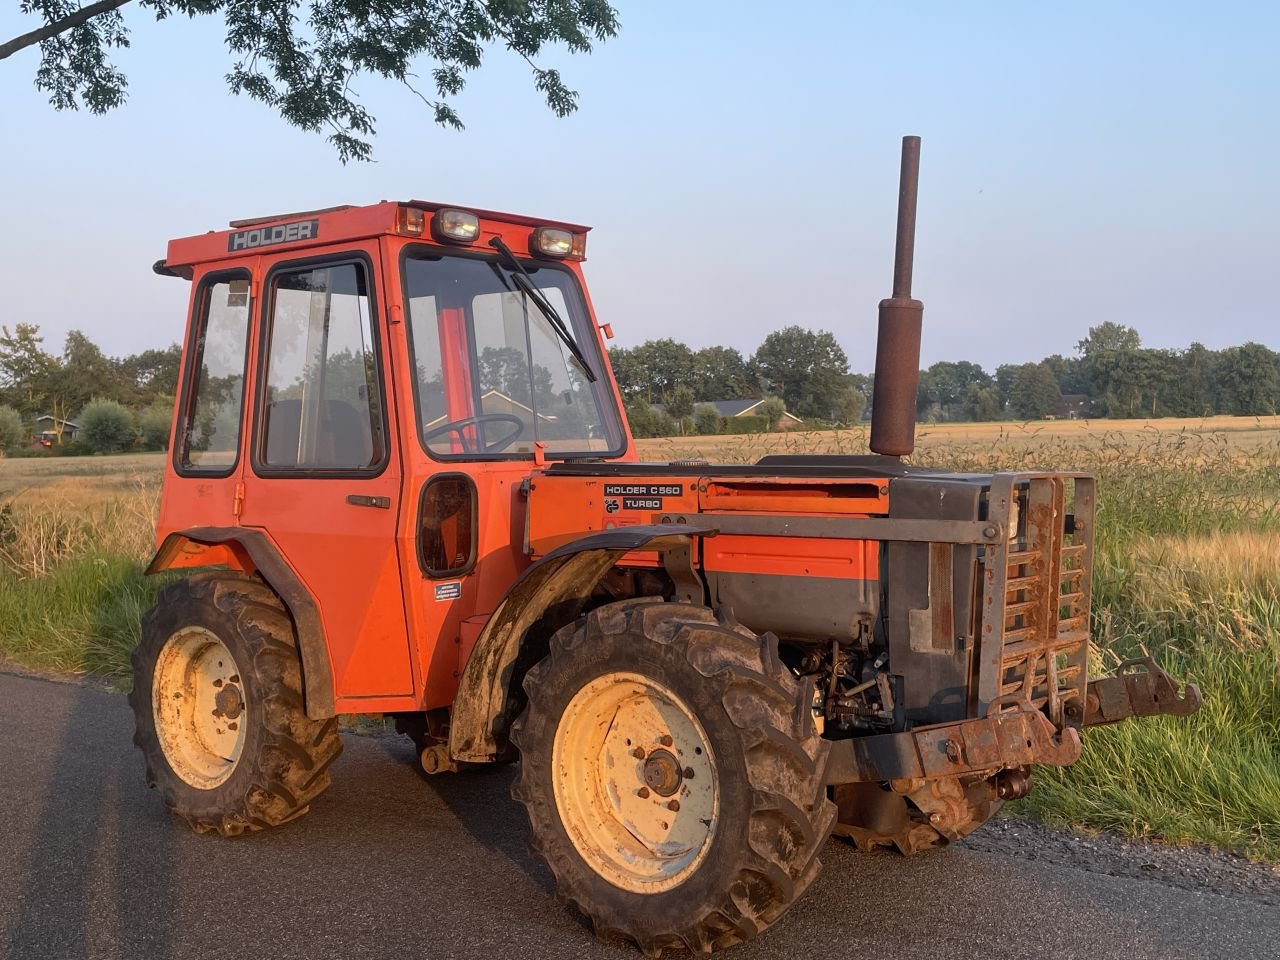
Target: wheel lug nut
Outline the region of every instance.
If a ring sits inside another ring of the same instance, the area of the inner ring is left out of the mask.
[[[680,808],[679,800],[672,799],[667,805],[668,809],[673,812],[678,812]]]
[[[673,746],[673,738],[668,735],[664,735],[658,738],[658,742],[662,745],[668,747]]]
[[[650,792],[647,787],[641,787],[637,792],[637,796],[642,799],[649,798]]]

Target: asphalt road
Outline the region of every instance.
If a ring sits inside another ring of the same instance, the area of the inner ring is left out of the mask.
[[[157,794],[143,785],[140,757],[130,743],[132,720],[124,699],[92,687],[0,674],[0,956],[30,960],[83,958],[227,960],[397,960],[639,957],[638,951],[595,941],[584,923],[551,896],[548,874],[526,854],[528,829],[522,812],[508,797],[510,770],[426,779],[415,770],[408,744],[392,737],[350,737],[334,771],[334,785],[306,818],[280,831],[232,840],[192,835],[167,815]],[[760,940],[726,954],[736,959],[821,957],[938,958],[1042,957],[1132,960],[1211,957],[1270,960],[1280,957],[1280,896],[1273,872],[1236,863],[1201,862],[1140,845],[1092,842],[1015,823],[986,828],[965,845],[908,860],[892,854],[862,855],[834,840],[823,857],[827,868],[800,904]]]

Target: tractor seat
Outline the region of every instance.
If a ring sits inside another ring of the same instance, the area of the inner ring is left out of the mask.
[[[340,400],[328,400],[323,403],[312,459],[301,465],[309,467],[344,469],[360,469],[378,463],[382,458],[382,444],[374,442],[375,437],[380,441],[381,427],[374,433],[368,420],[362,416],[351,403]],[[268,465],[278,467],[300,466],[298,458],[302,411],[302,399],[291,398],[268,403],[264,423],[266,459]]]

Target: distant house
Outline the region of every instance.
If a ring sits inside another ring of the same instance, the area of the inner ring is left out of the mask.
[[[745,400],[722,400],[710,401],[706,404],[714,407],[719,414],[727,419],[739,417],[758,416],[762,415],[757,408],[766,401],[762,399],[747,399]],[[786,411],[775,425],[771,425],[778,430],[788,430],[804,424],[802,419]]]
[[[72,421],[57,418],[50,414],[43,414],[34,418],[33,425],[33,433],[37,442],[44,446],[50,446],[60,442],[59,435],[61,433],[61,442],[70,442],[76,439],[79,429],[78,424]]]
[[[1061,419],[1080,419],[1089,416],[1090,398],[1087,394],[1062,394],[1054,413],[1055,417]]]
[[[508,414],[518,417],[530,425],[533,420],[533,410],[527,405],[516,400],[496,389],[490,389],[481,395],[481,414]],[[432,429],[449,421],[448,414],[443,414],[424,424],[424,429]],[[536,417],[541,423],[551,424],[557,422],[557,417],[539,412]]]

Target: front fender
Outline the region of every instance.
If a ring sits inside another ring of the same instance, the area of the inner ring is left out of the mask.
[[[554,607],[556,627],[576,618],[604,575],[626,554],[635,551],[661,551],[688,546],[694,537],[714,534],[715,530],[664,525],[636,525],[604,531],[563,545],[529,567],[506,594],[482,630],[464,668],[450,718],[449,752],[456,761],[482,763],[500,759],[506,744],[506,729],[513,672],[527,632]]]

